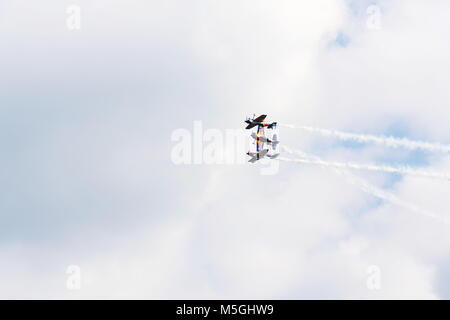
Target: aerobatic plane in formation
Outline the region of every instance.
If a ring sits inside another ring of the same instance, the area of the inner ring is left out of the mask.
[[[264,128],[262,127],[258,127],[257,133],[252,132],[251,137],[257,142],[261,141],[262,142],[273,146],[271,147],[275,150],[279,142],[277,139],[277,135],[275,133],[272,138],[272,139],[267,138],[264,133]]]
[[[269,150],[270,149],[265,149],[258,152],[247,152],[247,155],[251,156],[251,158],[248,162],[254,163],[255,162],[265,157]]]
[[[269,129],[273,129],[276,127],[277,123],[275,122],[270,123],[264,122],[264,118],[265,119],[267,115],[260,115],[260,116],[255,118],[255,116],[253,116],[253,119],[249,118],[247,118],[244,122],[248,124],[246,128],[246,129],[250,129],[256,126],[259,126],[266,127]]]

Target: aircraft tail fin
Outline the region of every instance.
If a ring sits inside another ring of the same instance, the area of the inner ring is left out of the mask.
[[[277,146],[278,145],[280,141],[278,139],[276,134],[274,134],[272,140],[272,149],[275,150],[276,150]]]

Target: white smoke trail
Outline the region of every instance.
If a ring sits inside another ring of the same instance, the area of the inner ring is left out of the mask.
[[[434,219],[446,224],[450,224],[450,221],[446,218],[444,218],[437,214],[421,208],[413,204],[407,202],[399,198],[393,194],[377,187],[372,185],[364,180],[360,178],[355,176],[349,172],[338,169],[333,167],[333,171],[337,174],[343,176],[347,182],[360,188],[362,191],[382,200],[388,201],[393,204],[411,211],[418,214]],[[308,158],[312,160],[321,160],[320,158],[314,155],[305,153],[300,151],[293,151],[286,147],[282,149],[292,154],[296,154],[305,158]]]
[[[386,165],[381,166],[368,164],[360,164],[348,162],[337,162],[327,161],[316,159],[300,158],[296,159],[284,158],[278,158],[279,160],[289,162],[294,162],[317,165],[327,167],[331,167],[349,169],[362,170],[384,172],[391,173],[395,173],[404,175],[408,175],[420,177],[437,179],[446,180],[450,181],[450,174],[435,172],[425,171],[417,169],[413,169],[405,166],[398,167],[384,166]],[[296,154],[296,152],[292,151],[288,148],[284,147],[284,150],[289,153]]]
[[[416,150],[418,149],[426,151],[441,152],[446,153],[450,152],[450,145],[444,145],[439,143],[435,143],[420,141],[415,141],[404,138],[398,138],[383,136],[379,136],[360,134],[351,133],[333,130],[304,126],[297,126],[289,124],[280,124],[280,126],[291,128],[301,129],[309,132],[318,133],[324,136],[332,136],[345,141],[355,141],[361,143],[373,143],[395,148],[402,147],[411,150]]]

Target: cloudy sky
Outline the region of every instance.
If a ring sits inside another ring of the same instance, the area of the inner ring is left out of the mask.
[[[266,113],[273,121],[449,144],[450,56],[448,1],[397,0],[385,1],[303,0],[187,1],[102,0],[54,1],[0,0],[0,139],[1,143],[0,198],[0,298],[88,299],[107,298],[176,298],[371,299],[450,299],[450,225],[421,213],[429,211],[441,217],[450,217],[449,182],[380,173],[354,172],[348,173],[399,200],[379,199],[334,171],[316,166],[281,162],[276,174],[262,175],[263,164],[176,164],[173,160],[173,133],[182,128],[193,134],[194,121],[201,121],[202,129],[223,132],[241,129],[246,115]],[[434,171],[450,172],[449,155],[340,142],[293,129],[279,128],[280,139],[285,145],[335,161],[408,165]]]

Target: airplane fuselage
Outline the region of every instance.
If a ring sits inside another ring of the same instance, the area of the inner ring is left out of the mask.
[[[266,127],[270,129],[272,129],[278,124],[275,122],[271,123],[265,122],[260,122],[249,120],[244,121],[248,124],[248,126],[247,128],[249,129],[256,126],[262,127]]]

